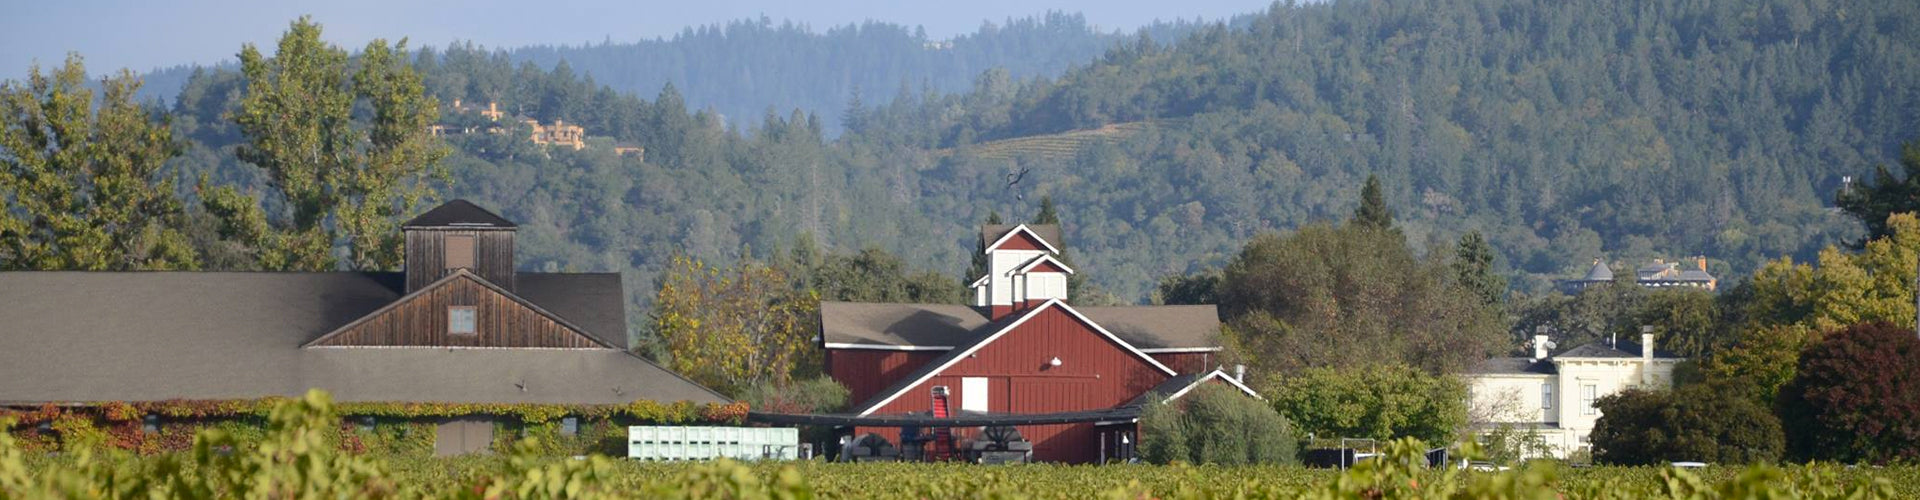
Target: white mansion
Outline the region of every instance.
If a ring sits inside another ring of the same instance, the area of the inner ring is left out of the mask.
[[[1539,434],[1555,458],[1565,458],[1578,451],[1590,451],[1589,435],[1601,413],[1593,404],[1601,397],[1633,387],[1671,388],[1675,366],[1683,359],[1673,354],[1654,350],[1652,333],[1642,333],[1640,343],[1602,341],[1577,347],[1553,356],[1549,355],[1552,344],[1547,335],[1536,335],[1532,343],[1533,357],[1490,359],[1465,375],[1470,389],[1470,413],[1481,433],[1503,426]]]

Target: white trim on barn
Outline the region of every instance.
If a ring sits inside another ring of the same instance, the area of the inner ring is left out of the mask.
[[[1163,399],[1162,404],[1182,397],[1193,389],[1209,380],[1217,377],[1237,388],[1246,394],[1264,402],[1263,397],[1241,382],[1217,369],[1198,379]]]
[[[1138,349],[1142,352],[1150,354],[1196,353],[1218,352],[1224,349],[1221,347],[1175,347],[1173,348],[1146,348]]]
[[[1009,272],[1009,276],[1025,274],[1035,267],[1042,263],[1050,262],[1066,272],[1066,274],[1076,274],[1075,270],[1056,259],[1049,254],[1042,254],[1023,265]]]

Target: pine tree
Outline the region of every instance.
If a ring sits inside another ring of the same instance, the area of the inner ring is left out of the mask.
[[[1495,273],[1493,249],[1477,229],[1462,236],[1456,248],[1454,260],[1452,266],[1459,284],[1477,296],[1483,304],[1494,305],[1502,303],[1506,294],[1507,284],[1506,278]]]
[[[1054,203],[1050,195],[1046,195],[1041,198],[1039,211],[1032,220],[1032,224],[1050,224],[1057,225],[1061,223]],[[1059,242],[1052,242],[1057,244]]]
[[[1382,230],[1388,230],[1393,229],[1393,214],[1384,201],[1380,183],[1377,176],[1369,175],[1362,190],[1362,197],[1360,206],[1355,210],[1352,223],[1365,227]]]
[[[988,272],[988,263],[985,251],[985,246],[988,242],[982,239],[976,244],[976,251],[972,253],[970,266],[966,274],[960,278],[964,285],[970,285]],[[1005,224],[1002,216],[996,211],[991,211],[985,222],[985,225],[996,225]]]

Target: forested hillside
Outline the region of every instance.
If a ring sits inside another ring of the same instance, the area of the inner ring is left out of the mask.
[[[1470,228],[1486,233],[1521,290],[1538,290],[1602,257],[1618,261],[1705,254],[1721,277],[1747,276],[1766,257],[1802,255],[1858,232],[1857,225],[1827,209],[1843,175],[1864,176],[1920,128],[1920,5],[1902,2],[1846,4],[1799,0],[1736,3],[1442,0],[1426,2],[1343,1],[1273,8],[1239,27],[1209,27],[1171,46],[1137,40],[1057,79],[1022,81],[1006,70],[986,70],[955,95],[892,81],[886,106],[847,106],[830,116],[790,110],[726,118],[690,103],[694,90],[673,85],[645,100],[584,78],[578,64],[543,70],[501,54],[463,47],[415,54],[429,93],[442,101],[495,99],[516,114],[585,125],[591,147],[580,151],[536,146],[517,134],[451,136],[449,197],[473,198],[522,223],[522,265],[533,269],[626,270],[635,301],[648,300],[655,276],[676,251],[715,261],[770,253],[806,233],[829,251],[878,246],[961,280],[976,225],[993,211],[1023,220],[1047,194],[1059,203],[1068,245],[1092,284],[1127,302],[1146,300],[1158,278],[1220,264],[1256,233],[1347,216],[1362,178],[1378,173],[1399,225],[1416,242],[1449,242]],[[203,71],[179,95],[174,122],[194,144],[176,164],[244,185],[259,175],[224,151],[239,138],[223,114],[239,93],[236,75]],[[976,143],[1107,127],[1126,132],[1070,141],[1074,150],[1031,155],[1001,147],[984,155]],[[645,159],[612,153],[615,141],[645,146]],[[441,123],[472,124],[481,117],[445,108]],[[829,141],[831,123],[847,123],[850,133]]]
[[[835,117],[854,99],[873,105],[888,103],[900,91],[964,92],[981,73],[999,67],[1016,79],[1056,76],[1076,65],[1085,65],[1118,43],[1131,40],[1142,33],[1161,43],[1172,43],[1205,25],[1197,21],[1158,22],[1133,33],[1102,31],[1079,14],[1055,13],[983,24],[978,31],[938,40],[910,26],[878,22],[829,27],[822,32],[808,26],[764,18],[688,28],[672,37],[630,42],[519,47],[508,49],[480,47],[468,42],[423,46],[422,55],[474,53],[505,58],[512,65],[485,69],[499,74],[484,74],[479,67],[467,67],[469,78],[510,79],[521,64],[531,63],[542,72],[565,66],[566,71],[618,92],[651,96],[669,83],[679,88],[690,108],[715,110],[729,125],[752,126],[766,110],[803,110]],[[172,101],[195,67],[177,66],[146,73],[141,98]],[[838,120],[823,122],[834,135],[841,129]],[[439,41],[413,40],[415,46]]]
[[[1777,1],[1731,3],[1578,1],[1424,2],[1342,1],[1272,9],[1245,29],[1211,29],[1166,50],[1147,45],[1120,50],[1059,80],[946,98],[920,107],[900,106],[876,113],[862,140],[965,151],[969,142],[1094,128],[1117,123],[1156,123],[1150,132],[1088,148],[1074,161],[1027,161],[1024,194],[1052,193],[1070,216],[1069,236],[1092,264],[1125,268],[1124,277],[1100,268],[1093,279],[1137,298],[1143,279],[1217,256],[1254,233],[1342,215],[1350,208],[1352,188],[1369,173],[1380,175],[1411,237],[1484,230],[1532,290],[1604,257],[1617,262],[1704,254],[1722,276],[1745,274],[1765,258],[1786,254],[1802,256],[1857,229],[1827,209],[1844,176],[1864,176],[1875,163],[1889,163],[1897,143],[1920,135],[1920,20],[1914,3]],[[1008,165],[953,159],[924,172],[930,194],[956,189],[953,178],[996,178]],[[1014,201],[998,182],[958,187],[953,199]]]
[[[984,24],[978,31],[948,39],[932,39],[922,30],[892,23],[872,22],[828,28],[823,33],[790,22],[776,23],[766,18],[690,28],[671,38],[627,43],[522,47],[507,51],[513,62],[533,62],[547,70],[565,62],[574,73],[591,75],[595,81],[619,91],[652,94],[669,82],[679,87],[691,108],[717,110],[731,124],[750,125],[769,108],[780,110],[800,109],[833,116],[855,100],[871,105],[887,103],[901,91],[963,92],[982,72],[999,67],[1016,79],[1056,76],[1074,66],[1088,64],[1119,42],[1133,40],[1135,34],[1099,30],[1079,14],[1055,13]],[[1162,44],[1177,40],[1204,25],[1195,21],[1159,22],[1139,30]],[[836,135],[841,127],[836,119],[824,123]]]

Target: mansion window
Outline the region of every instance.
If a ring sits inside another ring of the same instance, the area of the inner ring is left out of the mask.
[[[1582,391],[1583,415],[1595,415],[1598,413],[1595,405],[1597,398],[1597,386],[1592,384],[1587,384],[1582,387]]]
[[[1543,383],[1541,386],[1541,409],[1545,410],[1549,410],[1553,408],[1553,385],[1550,383]]]

